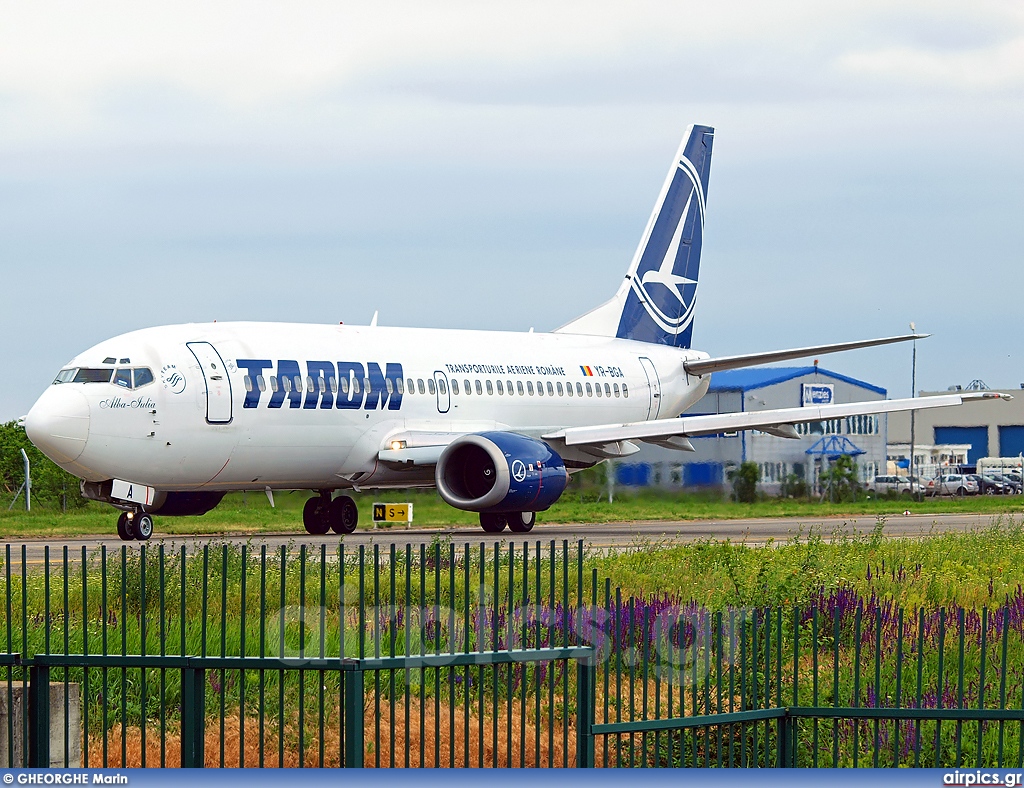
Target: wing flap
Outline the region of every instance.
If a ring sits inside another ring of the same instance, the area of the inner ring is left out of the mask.
[[[1009,395],[992,392],[963,392],[955,394],[908,399],[875,401],[746,412],[681,417],[623,424],[616,424],[569,428],[544,435],[544,439],[560,439],[570,446],[588,444],[606,444],[615,441],[644,440],[674,436],[698,436],[752,429],[775,430],[788,433],[782,426],[851,416],[948,407],[985,399],[1011,399]]]

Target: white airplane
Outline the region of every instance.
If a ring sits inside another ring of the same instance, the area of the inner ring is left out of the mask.
[[[82,479],[82,495],[122,510],[116,526],[122,540],[150,538],[154,515],[200,515],[216,507],[228,490],[277,490],[313,490],[302,517],[311,534],[352,533],[357,523],[357,506],[345,491],[436,486],[441,497],[455,508],[477,512],[485,532],[529,532],[539,511],[547,510],[562,494],[571,471],[637,452],[639,441],[691,452],[690,437],[751,428],[796,439],[794,424],[857,415],[949,406],[998,394],[963,392],[937,397],[804,407],[717,415],[679,416],[706,393],[713,372],[919,338],[913,335],[718,358],[690,347],[714,129],[690,126],[678,150],[624,280],[611,300],[551,333],[424,329],[358,326],[243,322],[176,325],[143,329],[102,342],[68,362],[23,420],[30,440],[54,462]]]

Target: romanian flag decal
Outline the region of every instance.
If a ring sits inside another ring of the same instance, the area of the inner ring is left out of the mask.
[[[581,365],[581,370],[584,376],[590,377],[594,376],[594,373],[590,367]]]

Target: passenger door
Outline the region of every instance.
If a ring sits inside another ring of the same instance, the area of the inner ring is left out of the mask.
[[[650,398],[649,405],[649,411],[647,419],[652,420],[657,418],[660,410],[660,382],[655,368],[652,361],[648,358],[644,357],[640,357],[639,359],[646,375],[649,385]]]
[[[186,345],[197,360],[202,370],[206,386],[207,410],[206,421],[211,424],[226,424],[231,422],[233,418],[232,394],[230,378],[222,358],[213,345],[207,342],[191,342]]]

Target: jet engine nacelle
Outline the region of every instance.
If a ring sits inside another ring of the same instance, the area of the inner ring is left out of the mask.
[[[446,503],[458,509],[486,513],[525,512],[546,510],[558,499],[566,487],[568,476],[563,460],[543,441],[511,433],[487,432],[461,436],[448,445],[439,458],[436,468],[436,483],[439,494]]]

